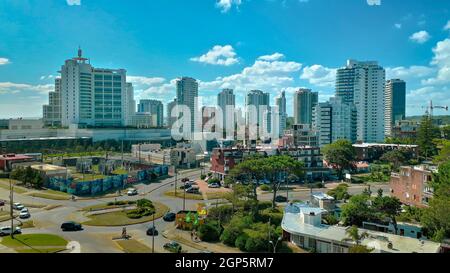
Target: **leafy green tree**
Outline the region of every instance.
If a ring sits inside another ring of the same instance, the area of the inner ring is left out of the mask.
[[[350,141],[346,140],[339,140],[331,144],[327,145],[323,148],[323,153],[327,161],[335,168],[340,179],[343,179],[345,169],[346,170],[351,171],[355,169],[356,152]]]
[[[441,128],[441,132],[442,138],[447,139],[445,140],[450,140],[450,125],[447,125]]]
[[[396,171],[397,170],[401,165],[405,163],[409,160],[406,156],[404,152],[401,150],[394,150],[387,152],[379,159],[384,162],[391,163]]]
[[[342,208],[341,219],[346,226],[354,225],[358,226],[362,226],[362,223],[365,221],[371,220],[375,218],[375,214],[373,209],[369,205],[370,196],[366,194],[359,195],[355,195],[351,197],[348,203],[343,205]]]
[[[426,234],[431,238],[436,241],[441,242],[446,238],[450,238],[450,185],[446,184],[442,184],[439,188],[437,192],[435,192],[434,196],[429,202],[429,207],[425,209],[421,218],[421,223],[423,226]]]
[[[441,137],[440,133],[439,128],[434,125],[431,116],[424,116],[421,122],[417,135],[417,142],[422,155],[428,158],[437,154],[437,147],[433,140]]]
[[[439,150],[439,152],[437,156],[435,156],[433,161],[437,164],[439,164],[444,163],[450,161],[450,140],[440,140],[433,142],[438,145],[437,146]]]
[[[366,232],[360,233],[358,227],[356,226],[351,226],[346,232],[347,236],[348,237],[343,240],[345,241],[350,240],[354,242],[356,244],[349,248],[349,253],[369,253],[373,251],[373,249],[371,249],[361,244],[362,241],[370,235]]]
[[[202,225],[199,226],[198,231],[199,236],[202,241],[209,242],[216,242],[220,239],[220,235],[222,231],[222,229],[219,223],[220,222],[208,220],[207,222]]]
[[[379,214],[379,218],[381,219],[385,217],[389,218],[393,224],[396,234],[398,229],[396,218],[400,213],[401,211],[401,204],[400,200],[395,197],[385,196],[377,196],[374,201],[373,203],[373,207],[378,214]]]
[[[344,184],[346,183],[338,185],[336,188],[335,188],[328,191],[327,194],[331,196],[337,200],[347,200],[350,198],[350,194],[348,192],[348,184]]]
[[[270,179],[273,194],[272,199],[272,208],[275,209],[276,205],[276,197],[279,189],[283,181],[282,179],[286,179],[292,174],[298,176],[303,176],[303,171],[302,169],[304,166],[303,162],[301,162],[289,156],[271,156],[262,160],[261,163],[265,165],[262,169],[266,170],[266,178]]]

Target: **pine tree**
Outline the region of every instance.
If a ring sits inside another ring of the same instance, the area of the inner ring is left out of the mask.
[[[435,143],[433,143],[433,139],[440,138],[440,129],[433,125],[432,117],[427,115],[428,116],[424,116],[421,122],[420,127],[418,131],[418,141],[419,148],[421,153],[426,159],[437,154],[437,148]]]

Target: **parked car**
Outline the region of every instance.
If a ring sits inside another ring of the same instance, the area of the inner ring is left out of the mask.
[[[163,247],[165,249],[171,252],[176,253],[181,253],[182,249],[181,245],[178,243],[174,241],[172,241],[172,242],[164,244]]]
[[[147,235],[150,236],[158,236],[158,230],[154,227],[149,227],[146,232]]]
[[[4,200],[0,200],[0,206],[4,206],[6,202]]]
[[[284,196],[279,196],[281,195],[277,196],[276,195],[275,201],[281,203],[287,202],[287,198]]]
[[[10,226],[6,226],[8,227],[1,227],[0,230],[0,236],[5,236],[10,235],[12,230]],[[15,227],[14,235],[15,234],[21,234],[22,232],[20,227]]]
[[[188,193],[195,194],[199,194],[200,192],[198,187],[194,186],[191,187],[185,190],[187,194]]]
[[[29,212],[28,208],[24,208],[20,211],[23,212]]]
[[[211,188],[220,188],[221,187],[220,184],[216,183],[211,183],[213,184],[209,184],[208,187]]]
[[[20,203],[14,203],[13,205],[13,209],[17,210],[21,210],[25,208],[25,206]]]
[[[171,222],[175,221],[176,217],[176,214],[171,212],[167,213],[166,213],[163,218],[163,220],[167,222]]]
[[[180,189],[187,189],[191,187],[191,185],[187,183],[183,184],[185,185],[180,186]]]
[[[82,225],[78,223],[71,221],[69,222],[65,222],[61,225],[61,229],[64,231],[78,231],[82,230]]]
[[[19,215],[19,218],[22,219],[27,219],[31,217],[30,212],[29,214],[28,210],[24,211],[25,210],[22,210]]]
[[[135,189],[129,189],[127,193],[128,196],[133,196],[138,195],[138,191]]]

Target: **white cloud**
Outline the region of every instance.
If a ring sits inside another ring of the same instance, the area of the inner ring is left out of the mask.
[[[219,77],[212,81],[200,81],[200,90],[219,90],[223,88],[232,88],[239,92],[245,92],[254,89],[259,89],[268,92],[277,92],[284,88],[291,86],[294,80],[291,74],[300,71],[302,64],[291,61],[265,61],[258,58],[253,65],[245,68],[239,73],[224,77]]]
[[[225,13],[229,11],[234,4],[237,7],[241,5],[242,4],[242,0],[218,0],[216,4],[217,7],[220,8],[223,13]]]
[[[5,58],[0,58],[0,65],[3,65],[10,64],[10,63],[9,59]]]
[[[231,45],[219,46],[221,45],[217,45],[213,47],[213,48],[203,55],[199,57],[195,57],[190,59],[191,61],[209,64],[213,65],[230,66],[239,62],[237,55],[234,49]]]
[[[278,53],[271,54],[273,55],[267,55],[261,56],[257,59],[259,60],[270,61],[274,61],[284,58],[284,55],[280,53],[276,52]]]
[[[335,82],[336,74],[336,69],[328,68],[321,65],[317,65],[308,66],[304,68],[302,73],[300,77],[301,79],[308,80],[310,84],[313,84],[317,86],[334,86]]]
[[[135,87],[140,85],[149,86],[158,84],[162,83],[166,81],[166,79],[161,77],[154,77],[136,76],[127,76],[127,81],[132,82]]]
[[[429,86],[424,87],[412,90],[407,95],[407,108],[408,112],[412,112],[415,114],[420,113],[424,113],[425,109],[421,107],[427,106],[429,101],[432,100],[436,104],[443,106],[450,105],[450,96],[448,96],[448,92],[450,92],[450,90],[447,86],[441,87]],[[408,115],[412,113],[407,113]]]
[[[427,66],[415,66],[405,67],[401,66],[399,67],[395,67],[391,68],[391,67],[386,68],[386,78],[389,79],[399,78],[404,80],[422,78],[432,75],[435,70],[435,69],[432,68]]]
[[[9,93],[13,94],[18,93],[24,91],[31,91],[36,92],[42,94],[46,94],[49,92],[54,90],[54,84],[36,85],[24,84],[20,83],[4,82],[0,82],[0,94],[4,94]]]
[[[371,6],[377,6],[381,5],[381,0],[366,0],[367,4]]]
[[[66,0],[67,4],[71,6],[77,5],[81,5],[81,0]]]
[[[52,75],[44,75],[40,77],[40,80],[49,80],[54,78],[54,76]]]
[[[426,42],[431,38],[430,34],[426,31],[422,31],[424,30],[417,32],[413,34],[409,37],[409,39],[417,43],[422,44]]]
[[[437,75],[433,78],[431,78],[422,82],[424,84],[441,84],[450,82],[450,38],[445,39],[445,40],[438,42],[436,46],[433,50],[434,56],[431,65],[437,68]]]
[[[444,30],[450,30],[450,19],[444,27]]]
[[[397,23],[393,25],[396,27],[394,28],[401,29],[402,28],[402,24],[398,23]]]

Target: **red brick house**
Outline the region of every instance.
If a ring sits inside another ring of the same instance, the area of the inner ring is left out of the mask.
[[[428,206],[428,201],[433,195],[433,190],[430,185],[432,177],[432,172],[421,167],[402,167],[399,173],[392,173],[390,182],[391,194],[399,199],[403,204],[419,207],[424,207]]]

